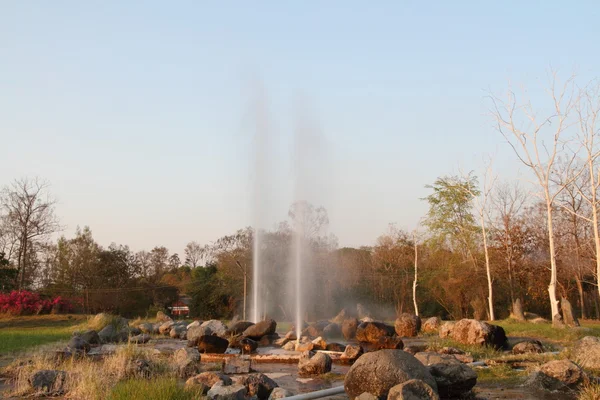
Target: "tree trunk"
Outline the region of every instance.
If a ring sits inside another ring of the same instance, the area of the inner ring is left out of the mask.
[[[25,282],[25,278],[27,263],[27,247],[28,243],[27,236],[25,234],[22,240],[23,244],[22,245],[22,251],[21,258],[22,256],[21,265],[21,275],[19,285],[19,290],[23,290],[24,288]]]
[[[244,275],[243,273],[244,279],[244,284],[243,303],[243,320],[246,321],[246,306],[247,286],[247,276],[246,269],[244,269]]]
[[[550,262],[551,264],[551,279],[548,288],[551,310],[552,321],[554,325],[562,325],[562,319],[559,307],[559,302],[556,296],[557,276],[557,271],[555,247],[554,240],[552,215],[553,217],[551,198],[547,188],[546,189],[547,221],[547,225],[549,237]]]
[[[493,290],[491,274],[489,255],[487,243],[487,239],[485,225],[485,221],[484,216],[482,211],[481,218],[481,223],[483,240],[485,257],[486,266],[486,270],[488,285],[488,294],[489,314],[490,320],[494,322],[495,318],[493,304],[494,304],[493,299]]]
[[[418,275],[418,247],[416,237],[414,239],[414,250],[415,254],[414,267],[414,278],[412,287],[413,297],[414,311],[416,316],[419,316],[419,313],[418,306],[416,298],[416,294]]]
[[[585,305],[584,292],[582,282],[578,274],[576,277],[576,282],[578,290],[581,310],[581,317],[582,319],[586,319]]]

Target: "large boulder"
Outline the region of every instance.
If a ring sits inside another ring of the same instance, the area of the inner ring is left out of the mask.
[[[194,348],[181,348],[174,352],[173,358],[177,373],[179,377],[186,378],[190,376],[198,374],[199,370],[200,354],[198,350]]]
[[[258,347],[258,343],[255,341],[249,338],[242,338],[239,342],[239,347],[241,350],[243,355],[244,354],[248,354],[256,352],[256,351]]]
[[[151,323],[145,322],[147,323],[142,323],[138,326],[142,333],[149,334],[153,334],[154,332],[154,325]]]
[[[160,325],[159,329],[159,333],[163,335],[169,335],[172,328],[175,324],[174,321],[170,320],[168,321],[166,321]]]
[[[100,338],[96,330],[88,330],[80,334],[80,337],[84,340],[91,345],[100,344]]]
[[[229,341],[223,338],[217,336],[211,335],[202,335],[198,340],[198,349],[200,353],[214,353],[223,354],[228,349]]]
[[[169,335],[171,338],[180,339],[185,339],[187,334],[187,329],[185,325],[174,325],[171,329]]]
[[[357,326],[358,328],[359,323],[358,319],[354,318],[347,318],[349,319],[345,319],[342,323],[342,331],[343,337],[347,340],[351,340],[355,338],[356,336]]]
[[[58,370],[38,370],[29,379],[30,386],[37,392],[52,395],[59,395],[63,393],[66,379],[66,372]]]
[[[204,332],[203,335],[214,335],[223,337],[227,335],[227,327],[220,320],[216,320],[212,319],[214,320],[209,320],[202,323],[200,327],[204,328]]]
[[[275,320],[271,319],[267,319],[259,322],[251,326],[244,330],[243,334],[244,336],[254,340],[260,340],[263,336],[268,335],[274,334],[276,332],[277,324]]]
[[[244,377],[238,382],[246,387],[248,396],[256,396],[260,400],[267,400],[272,392],[278,385],[277,383],[267,376],[261,373],[257,373],[255,374],[251,374]]]
[[[211,400],[245,400],[246,398],[247,390],[245,386],[238,384],[225,385],[221,382],[216,382],[207,393],[207,398]]]
[[[473,369],[460,362],[452,355],[448,355],[429,352],[416,353],[415,357],[425,365],[436,381],[439,395],[443,398],[458,398],[469,392],[475,385],[477,381],[477,374]]]
[[[311,351],[305,351],[301,354],[298,365],[299,373],[302,376],[320,375],[331,371],[332,361],[331,357],[325,353],[319,352],[315,353]]]
[[[330,325],[330,322],[326,320],[320,320],[308,326],[305,331],[306,331],[306,335],[310,336],[311,337],[315,337],[322,336],[325,328],[329,325]]]
[[[223,366],[223,372],[226,374],[248,374],[251,370],[252,361],[250,357],[245,355],[240,355],[242,356],[237,356],[225,359]]]
[[[374,344],[377,350],[386,349],[404,349],[404,344],[401,338],[397,336],[383,336],[379,338],[378,343]]]
[[[394,336],[395,334],[394,328],[382,322],[377,322],[364,322],[359,324],[357,328],[356,335],[356,339],[361,342],[373,343],[377,343],[381,337],[390,336]]]
[[[110,343],[120,341],[121,337],[115,326],[111,324],[109,324],[99,331],[98,334],[101,343]]]
[[[388,394],[387,400],[439,400],[439,396],[433,389],[433,388],[423,381],[418,379],[412,379],[391,388]]]
[[[544,353],[544,349],[542,344],[540,341],[531,339],[533,340],[526,340],[518,343],[513,346],[512,351],[513,354],[540,353]]]
[[[199,326],[204,322],[197,320],[195,320],[187,325],[186,328],[189,329],[193,327]]]
[[[186,386],[202,386],[203,394],[206,394],[212,386],[218,382],[222,382],[222,386],[231,385],[232,381],[230,377],[222,373],[209,371],[210,372],[203,372],[193,377],[189,378],[186,382]]]
[[[401,337],[413,337],[417,336],[421,328],[421,320],[419,316],[411,314],[406,313],[402,313],[397,318],[394,325],[396,334]]]
[[[401,350],[382,350],[374,352],[368,353],[361,356],[350,369],[346,375],[344,385],[346,393],[352,400],[364,392],[367,392],[381,398],[385,398],[392,387],[405,382],[411,379],[418,379],[422,380],[430,386],[437,392],[437,385],[435,380],[427,368],[412,355]]]
[[[68,350],[74,353],[75,352],[82,352],[87,353],[90,349],[90,344],[80,336],[73,336],[69,341],[67,345]]]
[[[506,335],[504,329],[499,326],[489,324],[485,322],[472,319],[463,319],[455,323],[451,330],[450,337],[460,343],[474,345],[484,345],[500,349],[506,348],[508,344]]]
[[[586,336],[575,343],[571,353],[574,360],[576,362],[582,367],[591,369],[600,370],[600,338],[595,336]]]
[[[456,323],[457,322],[451,321],[447,321],[442,323],[439,329],[439,337],[442,338],[447,338],[451,337],[452,331]]]
[[[538,389],[542,389],[550,391],[564,391],[569,392],[577,389],[589,383],[589,379],[586,373],[576,364],[569,360],[554,360],[542,365],[539,370],[532,373],[528,378],[525,384]]]
[[[432,317],[425,320],[422,325],[422,331],[426,333],[435,333],[439,332],[439,329],[441,325],[441,321],[439,317]]]
[[[227,331],[227,335],[237,335],[241,334],[248,328],[253,325],[254,325],[254,323],[249,321],[238,321],[230,325]]]

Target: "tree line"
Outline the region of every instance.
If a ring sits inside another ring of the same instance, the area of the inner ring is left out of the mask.
[[[552,73],[546,102],[536,106],[509,88],[505,97],[489,95],[490,109],[496,127],[518,162],[530,172],[532,183],[502,180],[494,173],[491,162],[479,171],[443,175],[426,187],[428,211],[418,226],[405,230],[393,225],[372,243],[357,248],[339,247],[335,237],[327,234],[327,210],[302,201],[291,206],[288,219],[272,229],[258,232],[261,238],[261,297],[266,300],[260,314],[292,320],[293,308],[291,279],[292,245],[300,208],[305,232],[310,232],[310,257],[304,272],[312,290],[305,306],[307,319],[328,318],[343,308],[360,304],[375,316],[387,317],[402,311],[453,318],[472,317],[491,320],[508,317],[518,301],[527,310],[561,324],[561,304],[570,301],[581,318],[600,318],[600,237],[598,219],[600,175],[599,140],[600,85],[594,81],[580,86],[574,76],[562,82]],[[202,318],[246,315],[253,276],[252,253],[256,231],[249,226],[207,244],[188,242],[182,258],[160,245],[148,251],[132,252],[127,245],[113,244],[105,248],[96,243],[89,228],[77,229],[73,238],[51,239],[61,228],[47,182],[36,179],[18,179],[4,188],[0,198],[0,282],[2,291],[31,288],[47,294],[62,294],[79,298],[85,312],[107,310],[129,314],[166,307],[183,294],[191,299],[191,311]]]

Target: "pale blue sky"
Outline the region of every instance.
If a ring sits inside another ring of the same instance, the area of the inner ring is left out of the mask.
[[[262,82],[268,95],[272,131],[277,136],[271,186],[278,190],[269,206],[269,218],[282,220],[293,197],[292,140],[297,97],[309,105],[309,114],[324,135],[314,200],[329,209],[332,230],[344,245],[372,244],[391,222],[410,230],[426,209],[424,185],[456,169],[459,160],[466,169],[479,167],[482,155],[499,150],[496,163],[502,176],[516,176],[517,164],[487,115],[486,90],[503,91],[508,79],[531,86],[542,83],[550,65],[567,74],[574,70],[585,77],[598,75],[599,6],[595,2],[521,1],[488,2],[474,1],[398,1],[361,2],[343,1],[170,2],[130,1],[5,1],[0,3],[0,185],[15,178],[35,175],[48,179],[59,202],[57,210],[69,237],[77,225],[89,225],[100,244],[124,243],[137,250],[161,244],[179,253],[190,239],[204,243],[252,223],[252,197],[253,117],[248,108],[258,82]]]

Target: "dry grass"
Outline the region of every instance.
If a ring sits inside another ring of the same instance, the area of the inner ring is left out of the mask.
[[[579,393],[577,399],[580,400],[600,400],[600,384],[596,383],[590,383],[582,388]]]
[[[37,371],[43,369],[60,370],[68,372],[64,390],[64,399],[104,399],[108,397],[112,389],[118,382],[128,379],[137,379],[149,377],[174,377],[174,371],[166,360],[153,355],[148,350],[132,345],[128,345],[118,348],[115,354],[106,357],[98,362],[88,358],[78,359],[73,358],[61,361],[56,359],[53,353],[46,351],[38,351],[24,361],[17,360],[5,369],[5,373],[12,377],[14,385],[13,396],[26,396],[32,394],[28,379]],[[140,373],[135,365],[135,360],[143,360],[149,363],[149,371]]]

